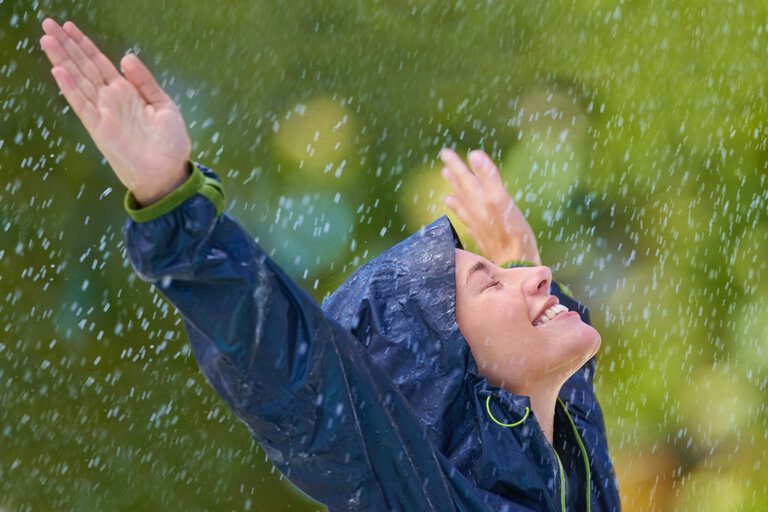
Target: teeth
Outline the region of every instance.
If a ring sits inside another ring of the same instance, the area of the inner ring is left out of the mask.
[[[549,321],[559,314],[563,312],[569,311],[568,308],[561,304],[557,304],[547,309],[534,323],[534,326],[538,326],[543,324]]]

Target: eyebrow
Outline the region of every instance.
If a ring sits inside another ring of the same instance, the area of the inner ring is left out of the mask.
[[[481,271],[488,272],[488,266],[482,261],[477,261],[468,272],[466,277],[465,286],[469,286],[469,281],[472,275],[477,271]]]

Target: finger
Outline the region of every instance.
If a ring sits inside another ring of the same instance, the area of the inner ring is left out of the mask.
[[[78,67],[74,63],[56,39],[50,35],[46,34],[40,39],[40,44],[46,55],[54,67],[58,67],[66,70],[69,77],[74,85],[78,88],[85,99],[95,107],[96,106],[97,92],[96,90],[87,78],[83,76]]]
[[[94,90],[98,90],[104,83],[100,73],[94,64],[82,51],[78,45],[63,28],[52,20],[48,27],[47,34],[55,38],[56,40],[79,70],[82,76],[86,78],[90,83]],[[72,22],[67,22],[66,25]]]
[[[103,81],[107,83],[121,77],[117,69],[112,63],[84,33],[72,22],[69,21],[64,24],[63,28],[76,43],[87,58],[91,61],[98,71]]]
[[[464,163],[457,153],[450,149],[444,148],[440,153],[440,157],[448,168],[456,183],[456,191],[464,195],[468,195],[477,193],[480,187],[477,178],[474,174]]]
[[[121,66],[127,79],[139,92],[148,104],[155,106],[160,106],[169,104],[173,104],[173,100],[162,90],[149,70],[137,56],[133,54],[127,54],[121,61]]]
[[[91,133],[98,121],[98,111],[93,104],[89,102],[75,82],[68,70],[62,67],[56,66],[50,70],[65,98],[75,113],[82,122],[88,132]]]
[[[482,188],[487,194],[492,195],[506,194],[506,190],[504,186],[498,169],[488,154],[481,150],[474,150],[469,153],[468,160],[474,171]]]
[[[47,34],[42,36],[39,42],[42,49],[53,66],[61,65],[70,58],[66,53],[56,40],[56,39]]]
[[[42,23],[42,27],[43,29],[46,34],[50,34],[53,30],[56,30],[56,27],[60,27],[56,21],[49,17],[49,18],[44,19]]]
[[[448,182],[452,189],[455,194],[462,194],[463,192],[459,185],[458,181],[449,167],[443,167],[441,171],[442,177]]]
[[[446,206],[457,215],[460,221],[468,227],[471,228],[473,227],[472,218],[467,210],[459,199],[455,196],[451,195],[448,195],[444,197],[443,201]]]
[[[84,76],[86,76],[96,89],[106,84],[106,83],[95,63],[83,52],[79,45],[68,33],[64,32],[66,36],[63,42],[64,48],[71,57]],[[71,25],[71,22],[65,22],[64,27]]]

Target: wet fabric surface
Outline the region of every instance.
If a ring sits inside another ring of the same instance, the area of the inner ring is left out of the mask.
[[[562,488],[558,460],[530,409],[530,399],[492,386],[481,376],[455,320],[454,248],[461,246],[446,216],[440,218],[358,269],[322,306],[297,286],[231,216],[220,211],[200,189],[172,210],[144,223],[128,218],[124,228],[129,258],[140,279],[153,283],[182,314],[194,355],[208,381],[262,445],[272,461],[294,485],[332,510],[481,511],[560,510],[564,490],[567,510],[587,510],[587,477],[588,473],[590,510],[620,510],[617,482],[609,456],[602,413],[593,391],[594,359],[585,364],[563,387],[555,416],[554,445],[565,469],[566,488]],[[551,292],[588,322],[588,311],[563,293],[554,281]],[[204,175],[220,183],[218,176],[209,168],[196,163]]]

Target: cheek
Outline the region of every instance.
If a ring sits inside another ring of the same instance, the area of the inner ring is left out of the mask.
[[[499,301],[489,301],[481,305],[464,311],[461,320],[460,327],[479,369],[481,374],[489,378],[489,382],[498,386],[504,383],[513,387],[523,385],[543,373],[542,364],[552,349],[548,341],[528,320],[519,310],[508,304],[499,304]]]
[[[478,301],[473,301],[457,311],[457,318],[460,330],[470,347],[473,356],[479,364],[497,359],[496,352],[500,344],[498,339],[499,332],[503,332],[504,318],[499,318],[496,311],[488,309],[494,305]]]
[[[497,343],[515,336],[519,333],[535,334],[534,328],[528,319],[521,311],[526,311],[524,306],[490,298],[483,301],[476,301],[461,311],[460,325],[462,332],[471,335],[475,340],[486,339],[494,339]]]
[[[482,309],[471,305],[462,307],[457,309],[457,321],[461,332],[472,348],[487,336],[487,323],[483,317]]]
[[[514,323],[509,309],[500,305],[498,301],[487,300],[483,301],[475,301],[468,307],[463,309],[460,320],[467,330],[474,338],[479,340],[481,336],[485,338],[490,337],[498,337],[500,333],[509,332]]]
[[[482,345],[478,348],[486,356],[498,362],[522,361],[528,358],[537,350],[541,348],[541,341],[538,331],[523,317],[511,307],[499,305],[498,302],[488,304],[476,312],[477,317],[474,326],[475,341]]]

